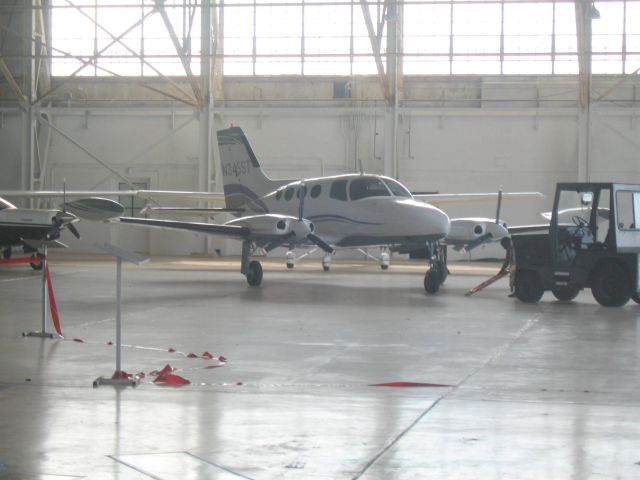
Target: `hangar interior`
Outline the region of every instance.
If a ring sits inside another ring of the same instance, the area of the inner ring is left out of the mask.
[[[454,266],[444,293],[426,297],[414,264],[402,263],[382,276],[378,268],[349,255],[327,276],[313,266],[287,272],[276,251],[269,284],[256,290],[229,279],[236,271],[222,257],[208,262],[191,254],[238,255],[239,242],[184,233],[149,231],[121,225],[80,223],[81,241],[63,233],[70,252],[51,256],[65,339],[24,339],[19,333],[39,325],[41,276],[18,265],[0,269],[0,479],[278,478],[321,479],[638,478],[640,467],[637,451],[640,371],[637,305],[608,310],[583,293],[573,302],[514,303],[504,280],[479,296],[465,298],[463,293],[492,274],[496,268]],[[559,181],[612,181],[640,183],[640,0],[10,0],[0,2],[0,190],[222,190],[216,131],[231,125],[242,127],[267,174],[274,178],[314,177],[366,170],[396,178],[414,192],[540,191],[543,200],[504,202],[503,217],[510,224],[539,223]],[[192,384],[168,389],[148,381],[134,388],[92,387],[91,381],[113,369],[115,271],[111,259],[93,256],[102,241],[154,256],[174,256],[124,271],[124,368],[147,373],[171,362]],[[495,214],[495,203],[480,203],[447,208],[451,216]],[[496,245],[477,248],[473,258],[504,256]],[[48,205],[43,199],[13,202],[31,208]],[[125,199],[127,211],[136,214],[143,205]]]
[[[274,178],[294,178],[364,171],[392,176],[416,192],[540,191],[547,200],[505,204],[504,216],[509,224],[540,222],[539,212],[548,210],[556,181],[640,181],[637,160],[639,38],[637,1],[557,1],[513,2],[509,1],[303,2],[234,1],[230,2],[150,1],[52,2],[2,2],[2,60],[0,141],[4,147],[0,189],[61,189],[65,179],[68,189],[117,190],[134,186],[168,190],[222,191],[215,131],[233,125],[242,126],[266,172]],[[73,246],[87,251],[96,239],[106,237],[151,254],[238,253],[234,242],[207,240],[190,235],[94,226],[95,238]],[[494,204],[453,206],[451,215],[494,215]]]

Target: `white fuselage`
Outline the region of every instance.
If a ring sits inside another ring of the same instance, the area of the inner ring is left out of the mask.
[[[353,246],[407,244],[421,244],[442,239],[448,234],[450,227],[449,217],[436,207],[413,199],[409,191],[396,181],[383,176],[351,174],[338,176],[307,179],[288,183],[247,205],[251,211],[257,213],[271,213],[297,217],[300,213],[300,190],[306,190],[303,208],[303,217],[314,224],[316,234],[335,246]]]

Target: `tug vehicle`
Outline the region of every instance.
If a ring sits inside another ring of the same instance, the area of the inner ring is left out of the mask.
[[[512,236],[515,267],[511,271],[510,283],[512,291],[519,300],[529,303],[539,302],[545,291],[550,291],[559,300],[566,301],[573,300],[583,288],[590,288],[595,300],[603,306],[613,307],[625,305],[631,299],[640,304],[640,185],[612,183],[558,183],[556,189],[555,198],[548,228],[544,233],[532,233]]]

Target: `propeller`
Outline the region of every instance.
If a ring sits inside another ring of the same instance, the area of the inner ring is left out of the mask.
[[[304,237],[327,253],[333,253],[334,249],[326,242],[311,231]],[[270,242],[266,245],[263,248],[268,252],[284,244],[289,240],[293,238],[296,234],[294,230]],[[307,192],[306,184],[301,183],[298,191],[299,199],[298,217],[297,220],[302,223],[304,220],[304,205]],[[312,225],[309,229],[313,229]]]
[[[78,220],[77,216],[67,211],[66,190],[66,178],[63,182],[63,198],[62,211],[57,213],[54,218],[54,226],[49,235],[55,238],[59,236],[61,230],[66,227],[77,239],[80,239],[80,233],[73,223]]]
[[[311,232],[305,237],[309,240],[327,253],[333,253],[334,249],[327,243],[319,237],[312,232]],[[300,199],[298,220],[302,221],[304,217],[304,203],[307,192],[307,187],[305,183],[301,183],[299,190]]]
[[[503,195],[502,186],[501,186],[498,192],[497,208],[495,222],[497,225],[499,222],[501,210],[502,196]]]

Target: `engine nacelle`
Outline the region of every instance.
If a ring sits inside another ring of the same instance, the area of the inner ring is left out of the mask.
[[[451,228],[449,233],[445,239],[447,243],[462,246],[478,240],[485,237],[488,241],[496,241],[508,236],[508,231],[506,223],[502,221],[496,223],[495,219],[485,218],[460,218],[451,220]]]
[[[277,237],[287,235],[293,233],[296,238],[301,239],[305,238],[309,233],[313,233],[315,228],[312,222],[306,219],[299,220],[298,218],[290,216],[274,214],[259,215],[243,217],[226,222],[225,225],[233,225],[245,227],[250,229],[252,235],[263,236],[272,236]]]

